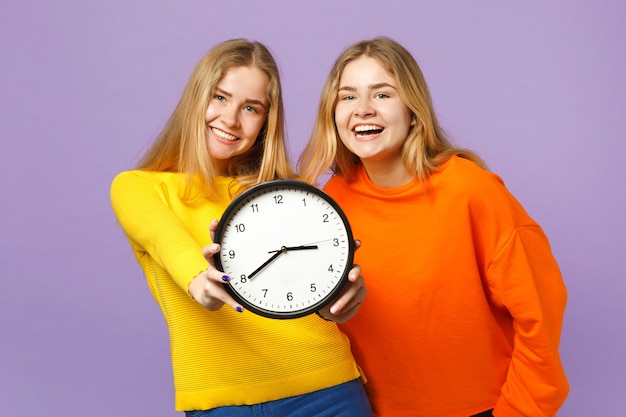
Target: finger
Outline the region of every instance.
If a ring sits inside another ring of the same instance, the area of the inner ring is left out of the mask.
[[[329,317],[334,321],[338,323],[343,323],[347,321],[357,314],[362,304],[365,295],[355,297],[341,312],[337,312],[337,314],[331,314]],[[366,292],[365,286],[359,291],[365,294]],[[360,301],[355,301],[358,299]]]
[[[212,261],[215,254],[219,253],[220,249],[220,245],[215,243],[214,243],[207,245],[202,248],[202,253],[206,260]]]
[[[367,292],[363,277],[359,276],[357,280],[353,283],[349,283],[341,294],[331,306],[329,311],[333,314],[340,314],[346,311],[355,305],[361,303],[364,299]]]
[[[213,219],[209,226],[209,229],[211,241],[214,241],[215,237],[215,233],[217,229],[219,222],[217,219]]]
[[[340,324],[344,323],[356,315],[358,312],[362,303],[358,303],[352,307],[338,314],[333,314],[326,310],[320,310],[319,314],[324,320],[328,321],[332,321]]]
[[[354,283],[355,282],[361,277],[361,269],[360,265],[356,264],[355,263],[350,271],[349,270],[348,279],[349,281]]]
[[[339,315],[333,316],[331,316],[333,320],[334,321],[339,324],[345,323],[357,314],[360,307],[360,304],[353,309],[352,309]]]
[[[212,299],[220,302],[215,304],[219,304],[215,310],[219,309],[222,305],[226,304],[235,311],[240,312],[244,311],[243,307],[233,299],[223,287],[218,290],[213,291]],[[211,310],[211,308],[207,307],[208,308]]]
[[[242,306],[229,296],[226,300],[223,300],[225,304],[232,308],[235,311],[241,313],[244,311],[243,306]]]
[[[344,290],[335,301],[331,303],[329,310],[333,315],[341,314],[344,309],[349,305],[351,301],[358,293],[358,285],[354,284],[348,284],[344,289]]]
[[[354,244],[355,242],[355,251],[359,249],[361,246],[361,241],[359,239],[355,239]]]
[[[358,290],[355,295],[351,298],[341,310],[336,313],[339,314],[345,314],[352,311],[356,309],[358,310],[365,299],[367,292],[367,288],[364,286],[358,288]]]
[[[230,277],[216,270],[212,273],[208,273],[206,277],[207,278],[204,286],[203,297],[204,302],[202,304],[210,310],[217,310],[225,304],[229,306],[234,310],[239,312],[243,312],[243,307],[236,301],[232,297],[223,286],[230,281]]]

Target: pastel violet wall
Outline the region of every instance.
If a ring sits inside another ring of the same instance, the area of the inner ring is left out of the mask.
[[[459,144],[476,149],[547,231],[570,293],[562,339],[562,355],[572,390],[560,416],[623,415],[626,341],[625,223],[626,86],[625,77],[626,6],[620,1],[489,2],[485,1],[354,1],[184,1],[110,0],[105,2],[6,0],[0,14],[0,156],[0,336],[0,415],[15,417],[31,415],[104,417],[144,415],[175,416],[166,326],[109,206],[108,187],[115,173],[130,168],[169,116],[195,63],[214,43],[237,36],[263,41],[272,48],[282,69],[292,156],[299,155],[311,128],[323,80],[337,54],[351,42],[377,35],[391,35],[413,52],[424,69],[441,121]]]

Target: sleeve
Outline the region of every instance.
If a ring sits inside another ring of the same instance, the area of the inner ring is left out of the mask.
[[[512,318],[514,343],[511,360],[506,379],[501,391],[501,396],[493,412],[496,417],[555,416],[568,394],[569,386],[560,360],[559,349],[560,336],[567,296],[558,265],[552,255],[548,240],[538,225],[528,225],[516,229],[492,262],[488,270],[488,284],[495,302],[508,310]]]
[[[208,268],[208,263],[202,254],[202,249],[200,245],[189,232],[184,224],[168,206],[165,191],[159,182],[147,177],[145,173],[134,171],[128,171],[117,175],[112,182],[110,194],[113,211],[130,242],[140,263],[144,265],[141,261],[141,257],[148,256],[164,269],[183,290],[188,294],[188,285],[198,274]]]

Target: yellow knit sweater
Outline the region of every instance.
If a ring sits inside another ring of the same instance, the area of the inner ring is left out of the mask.
[[[220,406],[252,404],[304,394],[359,378],[359,371],[351,354],[348,340],[333,323],[325,322],[315,315],[291,320],[276,320],[260,317],[248,311],[239,314],[226,306],[215,312],[207,311],[188,295],[187,288],[191,280],[209,266],[200,249],[210,243],[209,224],[214,219],[218,219],[231,200],[233,188],[236,184],[232,178],[221,177],[217,179],[217,195],[209,199],[194,191],[189,198],[182,199],[185,178],[182,174],[158,172],[126,171],[114,178],[111,188],[111,198],[113,209],[146,276],[151,292],[161,308],[169,329],[177,411],[204,410]]]

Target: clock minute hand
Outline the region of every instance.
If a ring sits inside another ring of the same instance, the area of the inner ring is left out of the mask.
[[[302,250],[305,250],[318,249],[318,245],[299,245],[301,246],[282,247],[280,250],[276,251],[278,250],[269,251],[268,253],[272,253],[282,251]]]
[[[286,247],[286,250],[290,250],[288,251],[295,250],[301,250],[318,249],[318,246],[316,245],[299,245],[301,246]]]
[[[280,250],[269,252],[270,253],[275,252],[274,255],[273,255],[260,266],[258,268],[248,275],[248,279],[251,279],[258,273],[272,262],[282,254],[287,251],[287,249],[284,245]]]

